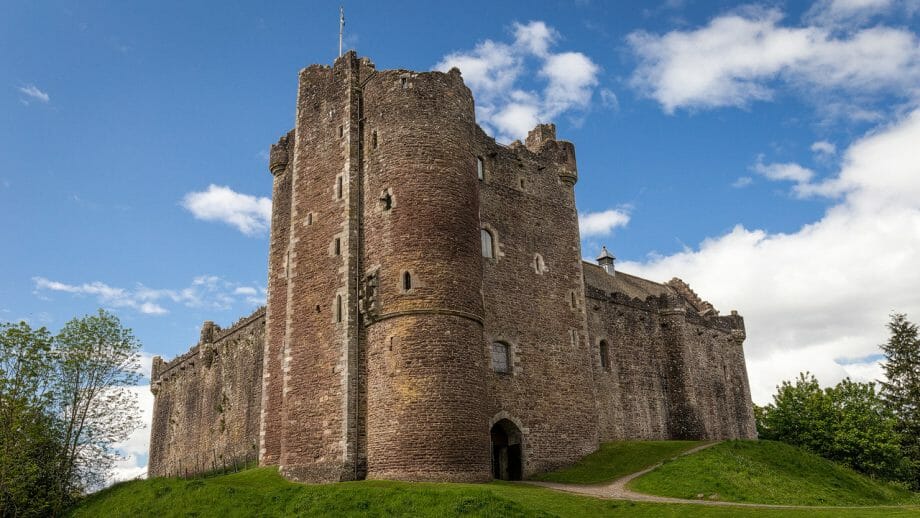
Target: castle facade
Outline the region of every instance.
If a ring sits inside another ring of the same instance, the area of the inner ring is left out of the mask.
[[[155,358],[151,380],[155,398],[149,465],[150,476],[191,474],[247,460],[275,466],[289,479],[319,482],[369,478],[450,481],[515,479],[568,465],[610,440],[754,438],[756,434],[743,350],[744,322],[736,312],[723,317],[679,279],[659,284],[615,270],[613,257],[605,250],[596,264],[583,262],[574,193],[578,175],[573,144],[556,138],[554,125],[539,124],[523,142],[499,145],[476,125],[473,98],[458,72],[378,71],[369,60],[349,51],[330,67],[315,65],[300,71],[295,127],[271,148],[270,167],[274,183],[266,307],[226,330],[206,321],[197,346],[170,362]]]

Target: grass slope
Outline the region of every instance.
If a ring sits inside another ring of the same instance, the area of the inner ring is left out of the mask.
[[[704,441],[620,441],[616,442],[603,443],[597,451],[587,456],[571,467],[557,471],[538,475],[532,478],[536,480],[577,484],[601,484],[641,470],[668,459],[694,447],[701,445]]]
[[[583,518],[587,516],[634,517],[742,517],[746,516],[827,518],[843,516],[875,516],[882,517],[915,516],[920,509],[824,510],[752,509],[679,504],[651,504],[597,499],[567,494],[526,485],[505,483],[477,484],[446,484],[369,481],[322,485],[298,485],[283,480],[273,468],[257,468],[234,474],[192,480],[160,479],[134,481],[120,484],[95,494],[81,502],[70,515],[76,517],[165,517],[188,516],[226,518],[256,516],[262,517],[313,516],[411,516],[415,517],[470,516],[551,516]]]
[[[803,505],[883,505],[920,502],[917,496],[904,489],[865,476],[815,455],[782,443],[770,441],[728,441],[696,453],[678,458],[631,482],[629,488],[647,494],[684,498],[704,498],[736,502]]]

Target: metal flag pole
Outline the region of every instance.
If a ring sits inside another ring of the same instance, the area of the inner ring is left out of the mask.
[[[344,11],[344,7],[340,5],[340,10],[339,45],[339,49],[338,56],[341,57],[343,49],[343,33],[345,22]]]

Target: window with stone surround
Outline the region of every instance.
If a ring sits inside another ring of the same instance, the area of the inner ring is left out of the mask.
[[[343,180],[342,176],[338,176],[336,180],[336,198],[338,199],[342,199],[343,195]]]
[[[335,238],[334,241],[334,255],[338,257],[341,253],[341,239],[339,238]]]
[[[609,352],[609,348],[608,344],[605,340],[601,340],[599,344],[600,358],[602,368],[606,371],[610,371]]]
[[[484,163],[482,158],[481,157],[477,157],[477,174],[478,178],[480,181],[484,180]]]
[[[403,273],[403,289],[404,291],[408,291],[412,289],[412,282],[411,273],[407,271]]]
[[[511,373],[510,345],[502,342],[494,342],[491,346],[491,360],[493,371],[500,373]]]
[[[337,294],[336,298],[335,315],[335,319],[336,323],[341,323],[343,319],[343,311],[342,296]]]
[[[482,256],[486,258],[494,258],[494,248],[493,237],[490,231],[485,229],[481,229]]]

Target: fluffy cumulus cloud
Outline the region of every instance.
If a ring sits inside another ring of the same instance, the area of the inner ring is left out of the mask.
[[[477,118],[481,126],[499,139],[507,141],[522,138],[538,123],[551,121],[564,113],[576,119],[589,109],[594,92],[599,83],[600,67],[581,52],[553,52],[553,48],[560,38],[560,34],[542,21],[532,21],[526,24],[516,23],[512,26],[513,42],[486,40],[476,45],[472,50],[455,52],[447,55],[434,67],[438,70],[446,71],[454,67],[460,69],[466,83],[474,93],[477,104]],[[604,95],[605,103],[615,103],[616,95],[608,89]],[[535,84],[526,81],[534,81],[543,85],[534,88]]]
[[[621,209],[610,209],[598,212],[586,212],[578,214],[580,234],[584,238],[601,237],[610,235],[616,227],[625,227],[631,218],[627,209],[619,208]]]
[[[236,228],[245,235],[252,236],[262,234],[269,228],[271,217],[271,198],[254,196],[236,192],[228,187],[211,184],[205,191],[187,193],[182,201],[182,205],[198,219],[206,221],[216,221],[228,224]]]
[[[172,304],[187,307],[200,307],[221,310],[231,308],[242,299],[250,306],[265,304],[265,287],[245,286],[225,280],[216,276],[200,276],[193,279],[188,287],[177,289],[159,289],[151,288],[139,283],[130,289],[115,287],[99,281],[79,284],[70,284],[41,277],[33,277],[35,292],[40,297],[49,292],[69,293],[78,296],[93,296],[101,305],[112,308],[129,308],[146,315],[164,315],[170,311],[163,305]]]
[[[920,263],[920,155],[914,150],[920,139],[920,108],[856,140],[842,154],[839,171],[816,183],[811,175],[793,164],[763,165],[761,174],[795,182],[811,195],[833,197],[837,202],[818,220],[790,233],[772,233],[738,226],[726,234],[703,241],[698,248],[642,262],[624,262],[621,268],[659,281],[678,275],[724,311],[737,307],[745,314],[748,333],[746,351],[754,401],[767,402],[777,383],[807,369],[815,373],[823,383],[832,383],[847,375],[865,381],[880,377],[878,345],[886,340],[888,314],[893,311],[905,312],[914,320],[920,319],[920,271],[915,266]]]
[[[920,81],[920,41],[915,34],[903,28],[878,24],[866,27],[851,26],[844,32],[818,23],[801,25],[783,24],[783,14],[775,9],[748,7],[714,18],[705,26],[690,30],[675,30],[661,35],[638,30],[628,35],[627,42],[640,61],[630,81],[640,93],[659,102],[667,113],[671,113],[680,108],[694,109],[727,106],[746,106],[755,101],[772,99],[776,86],[785,85],[806,96],[821,96],[821,104],[857,119],[872,119],[878,116],[869,109],[851,107],[857,100],[880,93],[894,93],[909,98],[917,98]],[[874,2],[827,2],[825,10],[848,3],[858,12],[866,12]],[[856,9],[856,4],[865,4],[864,9]]]

